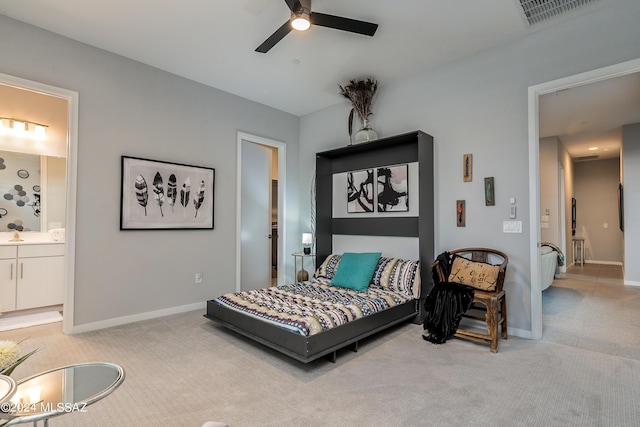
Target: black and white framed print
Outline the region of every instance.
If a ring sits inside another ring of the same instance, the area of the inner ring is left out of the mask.
[[[195,166],[126,156],[121,156],[121,211],[120,230],[195,229],[214,229],[214,196],[215,168]]]
[[[349,172],[347,174],[347,213],[356,213],[373,212],[374,208],[374,169],[368,169],[364,170]]]
[[[408,164],[382,167],[377,169],[377,200],[378,212],[405,212],[409,210],[408,173]]]

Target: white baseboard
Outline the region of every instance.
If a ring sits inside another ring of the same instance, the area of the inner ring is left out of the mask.
[[[528,330],[524,330],[508,326],[507,329],[508,336],[512,336],[517,337],[528,339],[533,339],[533,335],[532,331]],[[478,320],[470,319],[466,318],[462,320],[466,325],[477,329],[482,333],[486,333],[486,323],[482,321]]]
[[[629,286],[640,287],[640,282],[636,281],[625,280],[624,283],[624,284]]]
[[[623,264],[622,262],[608,261],[589,260],[585,260],[585,263],[588,264],[594,264],[607,265],[611,265],[622,266]]]
[[[528,330],[524,330],[516,328],[513,328],[508,326],[507,331],[509,336],[514,336],[527,339],[533,339],[533,335],[532,331]]]
[[[87,332],[136,322],[176,314],[202,309],[206,309],[206,301],[197,303],[169,308],[155,311],[142,313],[96,322],[74,326],[72,329],[72,334]]]

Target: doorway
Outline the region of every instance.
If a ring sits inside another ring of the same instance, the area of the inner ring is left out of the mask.
[[[531,339],[542,339],[542,295],[540,279],[541,275],[540,266],[540,254],[538,249],[540,245],[540,194],[539,151],[539,97],[546,94],[601,81],[638,72],[640,71],[640,59],[572,76],[530,87],[528,92],[529,104],[529,169],[531,178],[530,183],[530,254],[531,276]]]
[[[78,126],[78,93],[64,89],[0,73],[0,84],[10,87],[63,100],[66,102],[66,128],[63,137],[63,149],[66,154],[66,166],[62,167],[66,170],[66,182],[63,192],[65,196],[65,212],[64,223],[60,225],[64,230],[65,237],[63,271],[63,318],[62,325],[63,333],[68,334],[73,333],[75,249],[76,197]]]
[[[286,165],[285,144],[280,142],[243,133],[238,133],[237,219],[236,286],[237,291],[263,288],[272,285],[284,283],[284,254],[286,253],[284,241],[286,220],[284,207],[286,199],[285,187]]]

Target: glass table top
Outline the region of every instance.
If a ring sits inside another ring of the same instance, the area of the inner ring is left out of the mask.
[[[121,384],[125,376],[124,371],[120,366],[109,363],[85,363],[56,368],[18,381],[14,396],[0,408],[0,419],[4,418],[10,420],[4,424],[0,421],[0,425],[5,426],[45,419],[68,412],[83,412],[85,407],[106,396]]]

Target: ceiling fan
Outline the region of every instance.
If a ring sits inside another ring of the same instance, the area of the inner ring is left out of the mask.
[[[312,25],[317,25],[341,30],[371,36],[373,36],[377,30],[378,24],[371,23],[337,16],[314,12],[311,11],[311,0],[284,0],[291,11],[291,19],[286,22],[278,29],[257,48],[255,52],[266,53],[289,33],[293,29],[300,31],[304,31]]]

